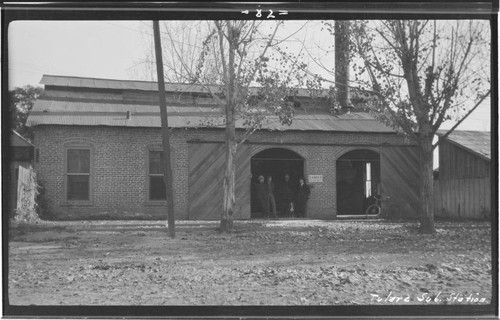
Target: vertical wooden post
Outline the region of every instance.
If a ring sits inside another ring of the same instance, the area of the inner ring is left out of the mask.
[[[170,145],[168,126],[168,121],[166,105],[166,101],[164,77],[160,36],[159,23],[158,21],[153,21],[154,38],[157,72],[159,95],[159,100],[161,123],[162,141],[164,160],[163,166],[164,180],[166,188],[167,211],[168,221],[168,229],[170,237],[175,238],[175,220],[173,199],[172,172],[171,168]]]

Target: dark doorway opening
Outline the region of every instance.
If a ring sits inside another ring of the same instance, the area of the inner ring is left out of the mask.
[[[337,215],[363,215],[368,207],[375,202],[374,196],[380,196],[380,156],[377,152],[369,150],[355,150],[347,153],[340,157],[336,162],[337,190]]]
[[[258,183],[258,177],[262,175],[266,178],[271,176],[275,187],[275,197],[277,213],[279,217],[285,217],[282,200],[280,193],[280,188],[286,174],[290,175],[290,181],[293,186],[297,186],[299,178],[304,176],[304,159],[296,153],[287,149],[281,148],[271,148],[260,152],[251,158],[251,171],[252,177],[251,200],[251,218],[259,218],[263,216],[263,209],[259,203],[255,194],[255,184]]]

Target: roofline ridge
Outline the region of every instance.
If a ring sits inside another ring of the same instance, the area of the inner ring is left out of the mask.
[[[79,76],[69,76],[61,75],[47,74],[43,74],[42,77],[42,81],[44,77],[49,77],[68,78],[79,79],[98,80],[116,81],[121,82],[143,82],[148,83],[157,84],[157,81],[139,80],[124,79],[108,78],[87,77]]]
[[[49,74],[43,74],[42,77],[48,77],[69,78],[77,79],[98,80],[110,81],[125,82],[140,82],[152,84],[158,84],[158,81],[140,80],[127,79],[105,78],[92,77],[74,76],[57,75]],[[192,86],[205,86],[205,84],[188,83],[178,82],[165,82],[165,84],[181,85]],[[206,86],[216,86],[221,87],[224,85],[210,84],[206,84]]]
[[[483,130],[459,130],[455,129],[449,134],[452,134],[456,132],[470,132],[479,133],[477,132],[484,133],[490,133],[491,135],[491,131]],[[442,135],[446,134],[449,130],[450,129],[438,129],[436,132],[437,135]]]
[[[138,80],[125,79],[107,78],[88,77],[78,76],[71,76],[48,74],[43,74],[40,82],[41,84],[45,77],[66,78],[76,79],[97,80],[105,81],[126,82],[138,82],[143,83],[154,84],[158,85],[158,81]],[[199,86],[203,87],[207,86],[214,87],[225,87],[221,84],[203,84],[193,83],[171,82],[165,82],[166,85],[193,86]],[[299,87],[299,88],[293,87],[289,89],[296,90],[308,90],[317,91],[316,89],[312,89]],[[320,90],[323,92],[328,92],[329,90],[328,88],[324,88]],[[250,86],[249,89],[258,89],[258,86]]]

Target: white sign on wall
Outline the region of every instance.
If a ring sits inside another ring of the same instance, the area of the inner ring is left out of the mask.
[[[323,175],[308,175],[308,182],[311,183],[322,183],[323,181]]]

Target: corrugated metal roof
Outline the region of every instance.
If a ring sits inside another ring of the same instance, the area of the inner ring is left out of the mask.
[[[152,91],[158,91],[158,82],[130,80],[103,79],[95,78],[88,78],[64,76],[52,75],[44,75],[39,84],[57,86],[78,87],[91,88],[129,90]],[[171,83],[165,83],[166,92],[179,92],[202,93],[206,94],[210,92],[214,93],[222,92],[222,87],[217,85],[209,85],[209,91],[201,85],[195,84]],[[312,93],[317,97],[328,97],[329,93],[329,90],[313,91],[302,88],[296,88],[297,93],[296,94],[297,97],[310,97]],[[352,89],[351,94],[352,98],[366,97],[363,95],[358,96],[357,92]],[[256,93],[259,89],[254,87],[249,89]]]
[[[93,102],[71,101],[37,100],[27,120],[27,126],[48,125],[113,126],[138,127],[161,127],[159,107],[150,105]],[[327,131],[358,132],[371,132],[392,133],[394,130],[377,121],[367,113],[354,112],[350,114],[331,115],[324,113],[309,114],[297,112],[290,126],[280,124],[278,117],[270,117],[266,119],[262,129],[273,130]],[[169,127],[176,128],[189,128],[223,126],[223,120],[219,109],[210,107],[188,106],[167,106]],[[242,120],[236,122],[237,128],[245,128]],[[131,119],[126,118],[127,111],[131,111]]]
[[[111,113],[131,111],[133,113],[159,113],[159,107],[154,105],[134,104],[110,103],[79,101],[49,100],[40,99],[35,102],[31,112],[65,112],[69,114],[85,112],[85,113],[94,112]],[[167,106],[167,112],[171,113],[182,112],[188,112],[196,114],[215,113],[220,114],[219,108],[208,106],[192,106]]]
[[[472,152],[488,160],[491,160],[491,132],[481,131],[475,131],[455,130],[446,138],[451,142]],[[448,131],[444,130],[440,130],[437,133],[439,137],[443,135]]]
[[[130,80],[103,79],[95,78],[88,78],[74,77],[50,75],[44,75],[39,84],[55,86],[76,87],[107,89],[154,91],[158,91],[158,86],[157,82]],[[165,86],[166,90],[170,92],[181,92],[204,93],[210,93],[202,86],[193,84],[171,83],[166,83]],[[221,91],[221,86],[208,86],[213,93]]]

